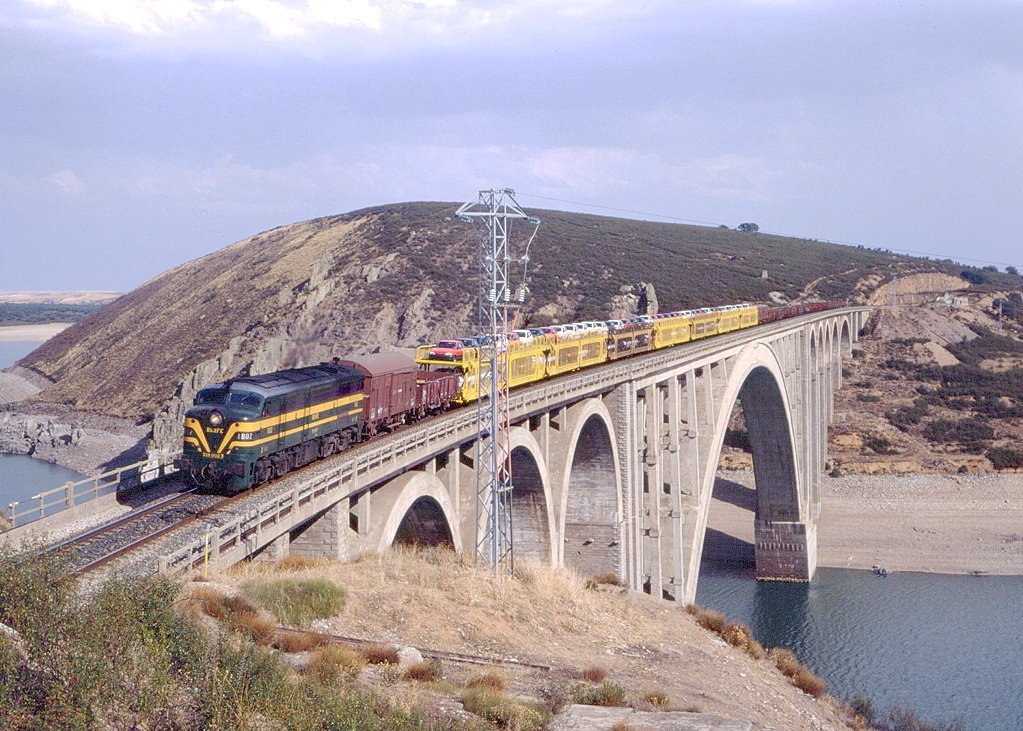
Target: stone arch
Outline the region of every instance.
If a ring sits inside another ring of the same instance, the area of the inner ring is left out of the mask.
[[[850,357],[852,353],[852,330],[849,319],[848,317],[843,317],[841,323],[841,332],[839,337],[841,352],[842,356]]]
[[[513,489],[511,499],[513,542],[516,557],[533,558],[552,565],[557,561],[552,538],[555,532],[551,495],[549,472],[539,444],[531,433],[525,428],[517,427],[512,430],[510,439]]]
[[[621,575],[622,559],[622,504],[618,453],[610,414],[600,399],[588,399],[571,415],[574,426],[566,448],[561,491],[559,564],[576,570],[583,575],[594,576],[612,572]]]
[[[772,348],[764,343],[751,343],[743,348],[737,357],[724,390],[715,422],[713,442],[700,479],[700,511],[698,520],[694,554],[691,558],[692,576],[696,575],[701,560],[709,510],[719,458],[730,416],[737,400],[741,401],[753,452],[756,487],[756,523],[774,521],[797,522],[807,513],[801,496],[804,478],[799,468],[796,439],[791,418],[791,408],[780,361]],[[693,587],[687,587],[687,596],[695,597],[695,581]]]
[[[455,509],[443,483],[435,475],[419,470],[414,470],[403,474],[373,492],[373,510],[386,511],[387,517],[383,523],[376,542],[377,550],[385,550],[399,539],[403,542],[436,543],[447,543],[459,552],[464,548],[455,518]]]

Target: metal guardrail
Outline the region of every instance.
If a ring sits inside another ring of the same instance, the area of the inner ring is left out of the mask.
[[[175,575],[206,567],[213,570],[240,560],[266,544],[263,534],[269,532],[275,537],[283,532],[278,526],[286,519],[293,526],[325,510],[342,499],[451,448],[474,438],[477,432],[477,409],[470,407],[434,421],[423,427],[383,437],[377,446],[350,454],[333,469],[288,492],[271,499],[250,512],[210,531],[204,538],[160,558],[158,571],[165,575]],[[602,366],[561,378],[555,383],[546,382],[523,388],[511,394],[509,406],[514,420],[521,420],[535,413],[557,407],[605,390],[634,377],[637,371],[652,373],[683,361],[698,361],[749,342],[749,329]],[[810,323],[852,311],[851,309],[826,311],[766,325],[754,331],[759,339],[783,335]]]
[[[157,461],[155,465],[148,459],[75,482],[68,482],[61,486],[35,495],[28,499],[9,503],[6,517],[16,528],[64,510],[112,493],[134,489],[174,472],[173,461],[181,452],[174,452]]]

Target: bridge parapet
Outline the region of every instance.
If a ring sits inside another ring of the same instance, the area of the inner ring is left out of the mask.
[[[143,488],[177,471],[172,462],[180,455],[180,451],[168,454],[155,454],[144,460],[63,485],[40,493],[28,499],[9,503],[6,517],[14,528],[1,534],[4,541],[13,544],[31,535],[40,535],[63,524],[95,514],[114,505],[118,495]]]

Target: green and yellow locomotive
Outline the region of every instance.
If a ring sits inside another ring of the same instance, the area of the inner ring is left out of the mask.
[[[294,469],[333,454],[378,433],[449,408],[459,389],[457,374],[420,372],[412,358],[396,353],[383,353],[260,375],[235,378],[200,390],[184,419],[183,454],[177,465],[199,486],[216,492],[237,492],[281,476]]]
[[[187,472],[195,483],[234,492],[282,475],[293,469],[343,449],[362,436],[363,375],[352,366],[324,364],[319,366],[286,370],[269,374],[236,378],[200,390],[184,421],[185,434],[180,467]]]

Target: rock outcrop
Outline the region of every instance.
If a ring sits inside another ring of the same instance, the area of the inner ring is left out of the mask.
[[[119,455],[131,452],[138,460],[144,456],[143,451],[132,452],[138,446],[138,436],[125,429],[105,429],[80,425],[81,420],[73,418],[65,420],[43,415],[24,414],[11,412],[0,412],[0,453],[28,455],[46,461],[59,464],[83,473],[92,473],[97,467]]]

